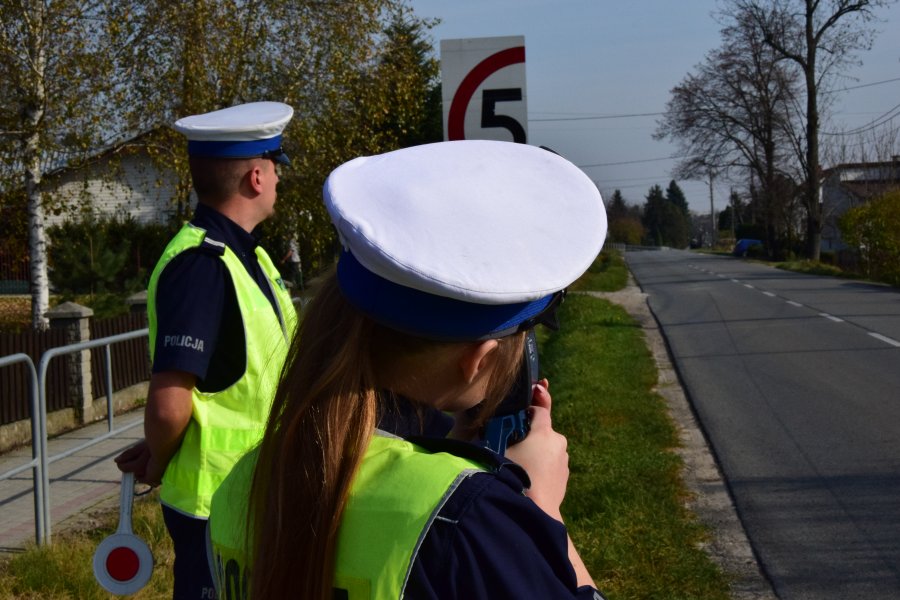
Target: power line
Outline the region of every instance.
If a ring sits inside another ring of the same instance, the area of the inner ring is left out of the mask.
[[[900,77],[896,78],[863,84],[860,85],[847,87],[835,90],[828,91],[822,92],[828,94],[836,93],[875,86],[900,81]]]
[[[529,119],[529,122],[572,121],[594,120],[613,119],[638,117],[655,116],[666,114],[662,112],[654,112],[652,113],[639,113],[623,114],[571,117],[543,118]]]
[[[649,112],[645,113],[629,113],[606,115],[586,115],[557,117],[529,118],[529,122],[545,122],[568,121],[599,120],[626,118],[632,118],[654,116],[661,116],[667,114],[664,112]],[[822,92],[830,94],[871,87],[900,81],[900,77],[868,83]],[[576,115],[579,113],[556,113],[559,114],[571,114]]]
[[[821,132],[822,135],[831,136],[842,136],[853,135],[866,132],[884,124],[889,122],[899,114],[900,103],[867,124],[849,131],[843,132]]]
[[[634,160],[615,162],[580,165],[576,165],[580,168],[615,166],[645,163],[685,158],[680,156],[669,156],[650,159]]]
[[[603,178],[597,179],[591,179],[596,183],[600,185],[609,186],[618,182],[643,182],[656,181],[662,179],[672,179],[672,176],[663,174],[665,175],[625,178],[607,179]]]

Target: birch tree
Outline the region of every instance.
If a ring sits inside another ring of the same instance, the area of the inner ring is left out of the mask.
[[[113,64],[120,49],[133,41],[120,35],[116,25],[127,21],[134,13],[134,7],[123,1],[94,0],[89,2],[73,0],[0,0],[0,74],[4,83],[0,106],[0,193],[13,199],[21,193],[26,203],[32,303],[32,325],[40,330],[47,327],[46,311],[49,305],[49,284],[44,220],[48,208],[41,190],[42,179],[47,170],[80,160],[91,150],[102,146],[116,126],[114,91],[118,80]]]
[[[330,169],[353,156],[393,149],[401,140],[387,115],[400,113],[408,130],[422,110],[421,81],[433,81],[434,62],[402,63],[410,69],[393,68],[385,55],[401,56],[404,42],[414,54],[423,52],[422,37],[431,24],[413,18],[403,0],[358,0],[351,2],[248,0],[197,0],[188,6],[163,0],[0,0],[0,74],[4,83],[0,94],[0,193],[9,198],[21,195],[27,202],[34,326],[45,328],[48,292],[44,215],[52,199],[41,194],[41,183],[48,170],[65,165],[70,167],[117,141],[135,139],[160,170],[174,172],[178,182],[172,199],[186,217],[191,187],[184,141],[167,126],[179,117],[251,101],[276,100],[293,105],[297,114],[286,133],[286,148],[295,165],[285,172],[280,188],[279,215],[287,215],[311,248],[324,254],[332,239],[331,227],[320,200],[321,185]],[[387,35],[392,22],[398,35]]]

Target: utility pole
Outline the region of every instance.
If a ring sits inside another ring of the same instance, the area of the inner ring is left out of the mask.
[[[736,221],[736,199],[733,185],[730,190],[730,197],[731,213],[730,217],[731,229],[731,235],[733,242],[736,242],[735,219]]]
[[[710,222],[711,228],[710,239],[711,243],[710,245],[711,249],[715,249],[716,241],[717,226],[715,218],[714,201],[713,191],[714,173],[710,168],[709,175],[710,210]]]

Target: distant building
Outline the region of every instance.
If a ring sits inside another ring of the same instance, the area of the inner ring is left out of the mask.
[[[178,217],[179,208],[175,200],[178,179],[174,171],[158,168],[148,153],[146,142],[156,132],[152,131],[111,146],[76,168],[67,166],[44,172],[41,186],[44,196],[45,227],[49,227],[85,217],[102,218],[116,217],[120,219],[129,217],[142,224],[158,223],[165,224]],[[16,234],[0,240],[0,294],[27,293],[29,276],[28,257],[28,240],[17,232],[27,230],[24,224],[26,213],[21,195],[14,200],[0,192],[0,218],[22,223],[21,227],[12,227]],[[182,207],[181,214],[190,214],[197,201],[192,191],[189,207]]]
[[[45,174],[43,181],[43,189],[47,197],[46,226],[56,225],[68,220],[85,216],[131,218],[140,223],[165,223],[177,216],[178,208],[174,201],[177,179],[175,172],[159,169],[147,153],[146,148],[140,141],[143,135],[110,148],[98,155],[86,165],[75,169],[65,167]]]
[[[889,162],[851,163],[838,165],[824,171],[820,191],[820,200],[825,221],[822,234],[821,251],[838,251],[847,248],[841,238],[838,220],[849,209],[863,204],[874,198],[896,189],[900,189],[900,156],[896,156]]]

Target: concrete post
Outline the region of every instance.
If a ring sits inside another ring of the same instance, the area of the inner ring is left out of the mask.
[[[70,393],[75,400],[75,410],[76,420],[81,424],[91,417],[93,399],[92,394],[91,350],[83,350],[68,355],[68,376]],[[66,330],[66,344],[73,344],[90,340],[90,319],[94,314],[92,309],[72,302],[65,302],[46,312],[45,316],[49,319],[51,328]]]
[[[147,301],[147,291],[145,290],[133,294],[126,299],[126,303],[130,308],[130,314],[143,314],[145,318],[144,321],[146,325]]]

